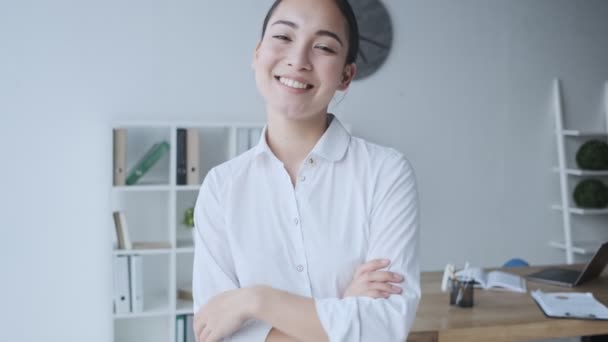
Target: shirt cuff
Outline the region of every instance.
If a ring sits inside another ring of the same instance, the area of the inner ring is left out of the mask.
[[[355,297],[343,298],[345,299],[331,298],[315,299],[315,306],[318,317],[330,341],[343,341],[346,336],[360,336],[360,327],[357,320],[351,319],[358,316],[357,311],[357,302]]]
[[[237,342],[265,342],[266,339],[272,327],[268,324],[262,321],[252,319],[248,321],[238,330],[228,338],[224,339],[224,341]]]

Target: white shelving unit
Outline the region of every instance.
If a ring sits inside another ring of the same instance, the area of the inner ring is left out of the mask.
[[[195,128],[199,130],[200,144],[200,182],[211,168],[237,155],[237,150],[243,147],[237,140],[243,137],[243,130],[261,129],[264,124],[258,123],[146,122],[127,122],[114,124],[112,128],[123,128],[127,130],[127,161],[126,170],[129,170],[153,143],[164,140],[170,143],[170,151],[133,186],[112,186],[112,210],[125,210],[131,241],[167,241],[171,247],[166,249],[120,250],[111,251],[112,257],[128,255],[141,255],[143,260],[144,298],[144,311],[137,313],[114,314],[114,341],[119,342],[143,341],[154,342],[175,342],[176,316],[192,314],[193,302],[177,299],[177,291],[179,287],[191,284],[192,267],[194,250],[191,229],[184,227],[181,223],[185,209],[194,205],[200,185],[176,185],[177,147],[177,128]],[[255,139],[251,138],[247,145],[252,144]],[[109,156],[110,166],[114,162]]]
[[[571,265],[574,261],[574,254],[589,255],[594,253],[600,245],[602,241],[588,240],[581,240],[575,241],[572,237],[572,227],[573,215],[608,215],[608,209],[584,209],[575,207],[571,200],[571,190],[570,177],[601,177],[608,176],[608,171],[598,171],[580,170],[569,165],[566,150],[566,138],[579,139],[592,139],[590,138],[608,139],[608,82],[606,82],[604,89],[604,113],[606,117],[606,126],[604,131],[596,130],[586,131],[565,129],[564,124],[563,102],[562,98],[560,80],[556,78],[553,83],[553,91],[554,109],[556,128],[556,140],[558,160],[558,166],[553,170],[559,174],[560,186],[560,204],[553,205],[552,208],[561,212],[563,224],[563,233],[564,237],[563,241],[549,241],[550,246],[564,250],[566,255],[566,262]]]

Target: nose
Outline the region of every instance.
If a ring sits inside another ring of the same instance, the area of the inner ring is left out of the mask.
[[[312,65],[310,61],[309,54],[309,50],[307,46],[301,45],[303,46],[294,46],[291,52],[288,57],[287,62],[288,66],[296,68],[298,70],[308,70],[308,71],[312,70]]]

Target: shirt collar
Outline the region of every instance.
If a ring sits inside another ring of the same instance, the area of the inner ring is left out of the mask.
[[[319,156],[329,161],[335,162],[340,160],[344,157],[349,145],[351,136],[334,114],[328,113],[329,126],[325,132],[316,144],[310,154]],[[258,143],[255,148],[255,155],[265,154],[274,155],[267,143],[266,138],[267,125],[265,125],[263,129]]]

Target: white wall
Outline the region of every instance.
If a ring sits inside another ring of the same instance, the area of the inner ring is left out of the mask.
[[[25,1],[0,3],[0,144],[4,149],[0,173],[3,248],[0,255],[2,271],[1,292],[9,301],[1,305],[2,325],[0,339],[73,341],[87,334],[90,341],[110,341],[110,309],[109,257],[106,243],[110,228],[107,185],[110,181],[110,122],[120,119],[193,119],[255,121],[264,119],[263,104],[256,92],[250,62],[268,1],[65,1]],[[602,82],[608,79],[608,3],[604,1],[524,0],[483,1],[479,0],[386,0],[394,19],[396,41],[388,63],[373,77],[354,84],[342,102],[334,109],[362,137],[403,150],[416,168],[420,187],[423,213],[422,268],[439,270],[447,260],[497,266],[513,255],[523,257],[534,263],[563,262],[564,254],[546,247],[548,239],[561,237],[559,216],[547,208],[557,198],[556,179],[549,171],[554,162],[550,84],[553,77],[563,78],[569,126],[603,126],[600,103]],[[579,234],[600,234],[587,228]]]

